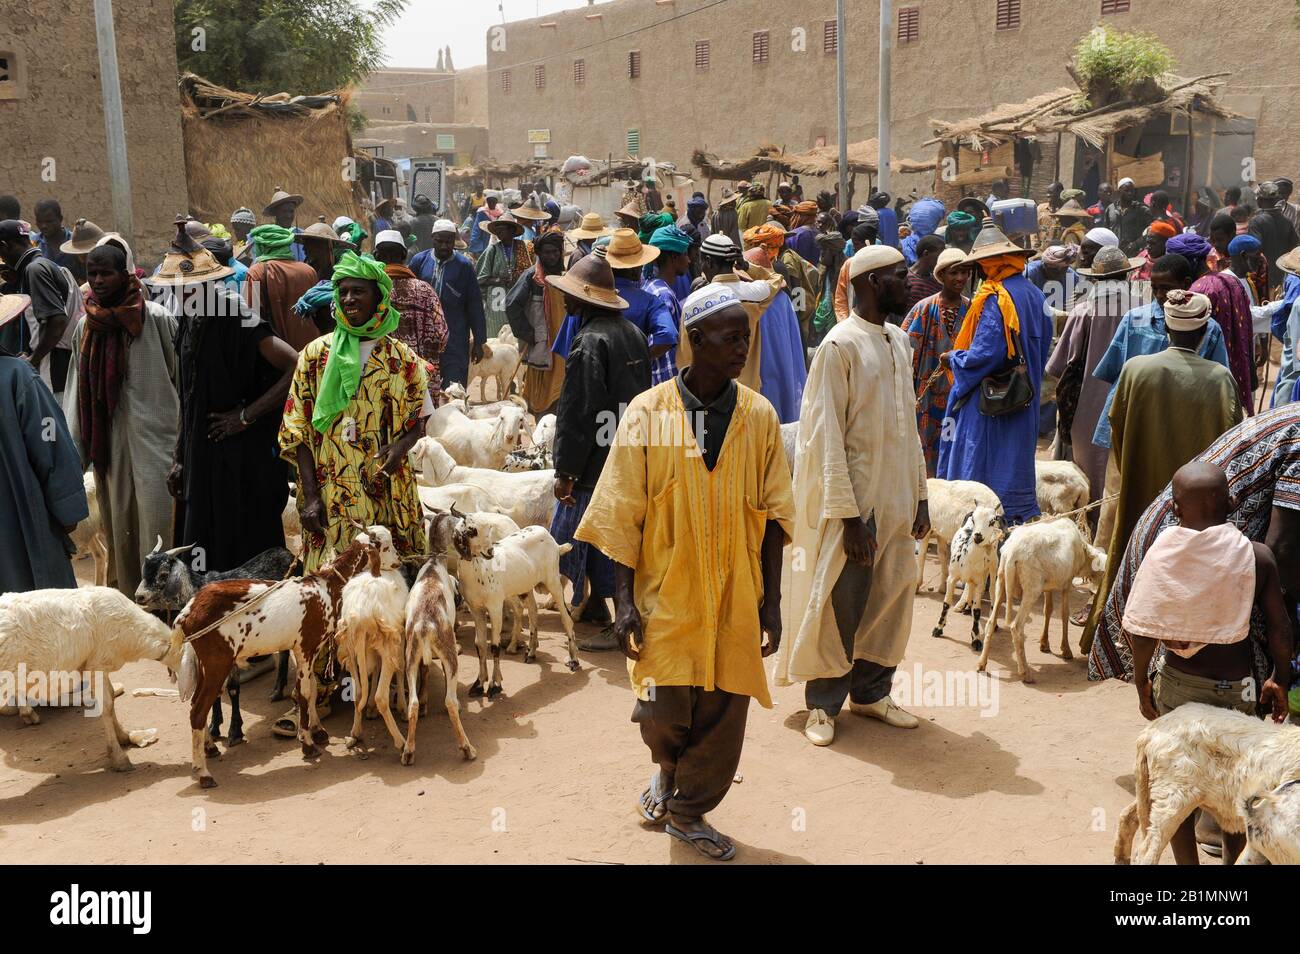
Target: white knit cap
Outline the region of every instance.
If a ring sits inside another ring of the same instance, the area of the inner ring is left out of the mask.
[[[332,227],[336,232],[343,227],[355,224],[354,220],[347,216],[338,216],[333,222]]]
[[[1173,289],[1168,293],[1164,306],[1165,323],[1167,328],[1174,331],[1196,331],[1205,326],[1211,315],[1211,301],[1206,295],[1181,289]]]
[[[1100,227],[1096,227],[1085,233],[1085,240],[1090,241],[1102,247],[1113,246],[1119,246],[1119,240],[1115,233],[1108,229]]]
[[[395,244],[405,249],[407,244],[401,233],[395,230],[382,230],[375,236],[373,244],[375,249],[384,244]]]
[[[726,283],[712,282],[689,295],[683,304],[682,325],[683,329],[691,327],[712,315],[727,308],[741,303],[741,298],[733,287],[734,283]]]
[[[944,271],[956,264],[964,263],[966,255],[960,248],[945,248],[940,254],[933,269],[933,274],[938,279]]]
[[[445,233],[457,234],[457,229],[455,224],[451,219],[442,218],[437,220],[432,227],[432,234]]]
[[[849,263],[849,275],[852,279],[865,272],[887,267],[905,261],[901,251],[888,245],[870,245],[863,248],[855,253]]]
[[[1129,177],[1124,177],[1119,180],[1117,184],[1117,188],[1122,188],[1128,185],[1136,185],[1133,179]]]

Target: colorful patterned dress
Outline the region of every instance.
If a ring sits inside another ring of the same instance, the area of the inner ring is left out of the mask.
[[[310,422],[332,342],[331,335],[316,339],[302,350],[287,400],[279,435],[281,457],[295,464],[298,445],[306,441],[314,456],[318,484],[328,526],[324,535],[304,533],[303,554],[307,572],[313,572],[347,546],[355,533],[351,518],[366,526],[380,524],[389,529],[399,555],[418,556],[426,552],[426,538],[422,523],[422,511],[414,473],[405,459],[392,478],[383,474],[376,451],[392,442],[401,430],[420,415],[426,397],[428,376],[425,363],[409,347],[390,336],[377,340],[367,360],[354,398],[323,435]],[[302,506],[302,484],[298,484],[298,506]]]
[[[942,307],[939,294],[934,294],[915,303],[902,324],[907,329],[912,345],[913,383],[918,403],[916,411],[918,431],[924,452],[927,476],[934,478],[938,459],[940,438],[952,377],[950,372],[939,374],[930,382],[931,377],[939,367],[939,356],[951,349],[961,327],[962,319],[969,301],[963,297],[958,307]]]
[[[390,301],[400,314],[399,325],[392,335],[413,350],[428,366],[429,391],[440,390],[442,382],[440,362],[447,343],[449,334],[441,303],[432,286],[418,278],[404,266],[390,265],[386,270],[393,281]]]

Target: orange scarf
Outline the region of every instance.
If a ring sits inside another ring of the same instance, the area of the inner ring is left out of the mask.
[[[953,346],[955,350],[967,350],[972,342],[985,300],[994,295],[1002,315],[1008,358],[1016,357],[1015,336],[1020,330],[1020,321],[1013,300],[1002,284],[1005,279],[1024,272],[1025,259],[1022,255],[1008,254],[984,259],[978,262],[984,274],[984,279],[970,301],[960,332]]]

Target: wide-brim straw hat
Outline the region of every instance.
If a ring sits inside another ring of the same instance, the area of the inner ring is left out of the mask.
[[[82,255],[88,254],[96,245],[99,240],[106,233],[94,223],[83,218],[77,220],[72,232],[72,237],[60,246],[60,251],[65,254]]]
[[[263,215],[272,216],[276,207],[287,202],[292,202],[299,205],[303,200],[303,196],[299,194],[290,194],[286,192],[280,187],[276,187],[271,200],[263,209]]]
[[[352,242],[343,238],[321,218],[320,221],[311,225],[294,235],[293,241],[301,244],[306,241],[323,241],[343,246],[347,249],[355,250],[357,246]]]
[[[725,189],[724,194],[717,204],[719,207],[723,205],[730,204],[736,202],[740,195],[740,192],[730,192],[728,195]]]
[[[505,212],[497,218],[480,222],[480,228],[500,238],[504,238],[495,231],[500,227],[506,225],[510,226],[513,231],[512,237],[517,238],[523,235],[525,227],[514,216],[513,212]]]
[[[973,241],[971,250],[967,255],[965,261],[971,263],[1003,255],[1022,255],[1027,259],[1034,254],[1032,250],[1020,247],[1014,243],[998,228],[988,220]]]
[[[1300,276],[1300,246],[1276,258],[1275,265],[1281,270],[1293,275]]]
[[[985,219],[991,218],[992,213],[988,205],[978,198],[971,196],[967,196],[962,198],[953,209],[960,211],[964,211],[964,207],[973,207],[979,210]]]
[[[641,206],[635,201],[631,201],[617,211],[617,215],[632,218],[639,222],[645,213]]]
[[[377,215],[384,215],[388,213],[396,211],[396,201],[395,197],[390,197],[384,199],[377,204],[374,210]]]
[[[30,297],[22,294],[2,294],[0,298],[0,327],[23,314],[30,304]]]
[[[611,268],[618,269],[641,267],[657,259],[660,254],[660,248],[642,243],[636,232],[627,228],[621,228],[614,231],[606,248],[605,257]]]
[[[1093,216],[1074,199],[1070,199],[1061,205],[1056,211],[1051,214],[1059,218],[1068,218],[1091,219]]]
[[[523,204],[511,210],[511,214],[517,218],[532,221],[541,221],[550,219],[550,214],[541,208],[538,195],[534,191]]]
[[[592,240],[612,233],[612,229],[606,224],[602,216],[597,212],[583,214],[579,227],[571,230],[566,233],[568,237],[574,240]]]
[[[1146,260],[1139,257],[1125,257],[1126,265],[1119,267],[1116,261],[1116,267],[1105,269],[1099,268],[1097,261],[1108,249],[1103,247],[1097,254],[1091,267],[1082,267],[1075,269],[1077,274],[1092,278],[1103,278],[1116,277],[1130,273],[1142,267]]]
[[[175,222],[177,231],[157,273],[145,279],[146,283],[153,285],[177,285],[202,283],[225,278],[235,274],[232,267],[220,265],[212,253],[198,244],[186,230],[186,221],[184,217],[178,217]]]
[[[593,253],[582,258],[563,275],[548,275],[545,280],[548,284],[581,301],[602,308],[621,311],[628,307],[628,303],[616,293],[613,271],[607,261]]]

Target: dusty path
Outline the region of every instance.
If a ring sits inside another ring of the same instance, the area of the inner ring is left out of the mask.
[[[615,654],[584,654],[578,674],[567,673],[555,615],[546,613],[538,665],[507,656],[502,668],[507,696],[490,704],[464,698],[473,674],[472,627],[462,626],[461,689],[467,731],[480,752],[477,762],[461,761],[444,712],[421,721],[415,767],[401,767],[380,722],[365,723],[372,754],[365,760],[342,747],[351,707],[338,707],[325,723],[333,740],[318,764],[303,763],[296,745],[270,736],[270,722],[286,708],[269,702],[270,677],[249,682],[243,695],[247,743],[210,762],[220,787],[204,793],[190,779],[186,708],[174,698],[121,698],[118,712],[127,728],[157,726],[161,742],[130,753],[136,769],[121,775],[107,771],[100,726],[72,711],[45,711],[41,726],[23,728],[16,717],[0,717],[0,842],[8,858],[25,862],[696,862],[694,851],[637,826],[633,803],[652,771],[634,724],[625,666]],[[972,699],[922,699],[909,705],[924,721],[911,732],[844,714],[834,747],[816,750],[803,739],[802,688],[778,689],[772,711],[752,705],[739,783],[712,819],[742,847],[738,860],[750,862],[1035,863],[1109,863],[1115,819],[1131,798],[1134,738],[1142,723],[1131,686],[1087,683],[1083,660],[1068,662],[1039,653],[1036,615],[1026,646],[1039,681],[1030,687],[1010,679],[1010,639],[1001,631],[990,660],[996,695]],[[929,636],[940,610],[937,594],[919,595],[905,670],[959,674],[973,669],[976,656],[966,645],[970,617],[952,617],[946,640]],[[128,666],[116,678],[127,687],[168,686],[165,670],[156,662]]]

